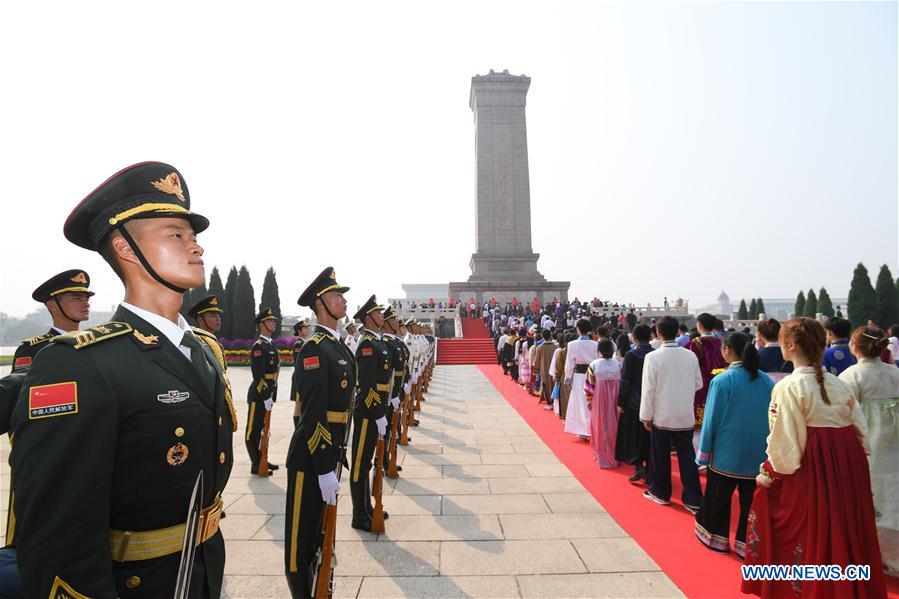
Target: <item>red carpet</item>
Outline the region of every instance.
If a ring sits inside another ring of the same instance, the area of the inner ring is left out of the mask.
[[[496,354],[492,339],[483,321],[479,318],[462,318],[462,325],[463,339],[438,339],[437,365],[447,365],[496,364]]]
[[[741,579],[739,558],[734,554],[718,554],[709,550],[695,538],[693,530],[694,517],[684,510],[680,503],[681,490],[675,458],[672,465],[672,506],[660,506],[642,498],[644,487],[632,485],[627,480],[634,470],[625,464],[614,470],[599,469],[587,444],[563,432],[563,423],[553,414],[544,410],[543,405],[504,375],[500,367],[481,365],[480,369],[496,388],[612,517],[652,558],[671,579],[689,598],[747,597],[739,591]],[[899,580],[887,577],[890,597],[899,597]],[[731,513],[738,513],[735,505]]]

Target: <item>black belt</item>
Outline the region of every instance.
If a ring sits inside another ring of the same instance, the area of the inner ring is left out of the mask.
[[[574,371],[575,373],[586,374],[586,373],[588,369],[588,365],[586,364],[576,364],[574,367]]]

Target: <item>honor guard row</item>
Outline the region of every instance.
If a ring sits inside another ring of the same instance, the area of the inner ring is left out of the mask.
[[[224,516],[221,496],[233,468],[232,434],[238,429],[223,347],[216,337],[223,316],[216,295],[206,296],[186,312],[198,325],[191,328],[179,313],[184,291],[206,283],[198,235],[209,227],[208,219],[190,210],[190,196],[184,177],[171,165],[146,161],[118,172],[84,198],[65,221],[64,236],[77,246],[99,253],[125,285],[125,297],[110,321],[79,331],[79,324],[89,318],[90,278],[84,270],[64,271],[39,286],[32,296],[49,310],[54,324],[49,333],[24,341],[15,354],[12,372],[0,380],[0,425],[13,441],[6,547],[0,551],[0,593],[16,597],[219,597],[222,589],[225,553],[219,522]],[[343,466],[350,468],[354,528],[383,533],[382,476],[398,477],[397,444],[406,444],[431,373],[433,341],[415,321],[400,321],[391,308],[381,308],[372,295],[340,334],[340,322],[346,315],[345,287],[338,283],[333,268],[324,269],[297,301],[314,312],[316,324],[297,322],[290,399],[295,402],[295,427],[287,458],[285,572],[294,597],[329,596],[333,578],[337,498]],[[264,307],[255,318],[259,334],[250,352],[251,372],[245,440],[253,474],[267,476],[279,467],[267,461],[268,427],[277,392],[280,356],[272,341],[280,318]],[[353,433],[351,460],[345,455]]]

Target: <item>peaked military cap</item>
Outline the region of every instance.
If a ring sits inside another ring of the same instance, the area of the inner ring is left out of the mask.
[[[271,308],[267,307],[261,310],[254,318],[254,323],[258,324],[265,320],[278,319],[272,312]]]
[[[339,284],[336,279],[336,275],[333,267],[326,267],[315,279],[300,296],[297,302],[299,305],[311,308],[317,298],[330,291],[337,291],[341,293],[347,292],[350,288]]]
[[[393,306],[387,306],[385,310],[384,308],[383,314],[383,318],[386,320],[393,318],[395,319],[396,318],[396,314],[394,310]]]
[[[372,312],[376,311],[381,309],[376,300],[376,296],[372,295],[362,306],[354,315],[354,319],[357,319],[363,322],[366,316]]]
[[[221,313],[224,311],[218,306],[217,296],[213,295],[210,295],[195,303],[188,311],[188,316],[195,318],[200,314],[212,312]]]
[[[355,321],[350,321],[345,324],[345,328],[349,329],[351,327],[355,328],[359,328],[361,325],[354,320]]]
[[[64,223],[64,235],[71,242],[83,248],[96,251],[109,232],[124,223],[134,219],[172,217],[186,218],[198,234],[210,226],[208,219],[190,211],[190,199],[187,186],[181,174],[172,166],[158,162],[144,162],[127,167],[112,176],[84,198],[75,208]]]
[[[294,336],[298,335],[301,328],[310,326],[308,320],[304,319],[299,321],[293,326]]]
[[[72,292],[86,293],[90,296],[96,295],[88,289],[90,281],[89,275],[83,270],[68,270],[52,277],[37,287],[33,292],[32,297],[35,301],[43,303],[48,301],[53,297],[63,293]]]

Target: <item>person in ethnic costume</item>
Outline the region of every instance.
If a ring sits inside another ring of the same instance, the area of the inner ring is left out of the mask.
[[[552,364],[552,359],[554,354],[557,349],[557,345],[552,342],[552,334],[548,329],[544,329],[541,334],[543,343],[535,349],[534,364],[534,369],[540,377],[541,383],[540,401],[545,404],[545,409],[552,410],[553,403],[552,394],[554,385],[550,371]]]
[[[766,437],[768,432],[767,412],[774,383],[759,367],[758,353],[750,336],[739,332],[733,332],[725,339],[723,356],[729,365],[727,372],[716,375],[711,381],[700,439],[700,450],[696,459],[697,464],[707,466],[707,481],[706,488],[694,528],[697,538],[711,550],[729,552],[732,495],[735,489],[739,492],[740,512],[734,544],[734,549],[738,556],[745,557],[746,528],[759,465],[765,458]]]
[[[649,479],[650,434],[643,425],[639,417],[642,388],[642,376],[645,355],[654,350],[650,344],[651,332],[647,325],[636,325],[632,331],[635,347],[625,355],[622,371],[617,403],[620,414],[616,443],[615,460],[634,466],[635,471],[628,481],[635,484]]]
[[[597,350],[601,356],[589,364],[584,387],[584,391],[591,413],[591,448],[598,463],[601,468],[616,468],[618,464],[614,457],[618,423],[617,399],[621,373],[621,366],[613,357],[615,351],[612,342],[606,338],[597,342]]]
[[[597,353],[597,344],[589,337],[590,327],[589,321],[585,319],[579,319],[576,324],[579,337],[568,343],[564,372],[565,381],[570,390],[565,421],[564,431],[578,436],[581,440],[588,440],[591,434],[590,425],[590,416],[584,391],[584,385],[588,366],[594,360]]]
[[[722,342],[714,333],[717,319],[709,313],[701,313],[697,318],[697,328],[700,335],[685,346],[696,355],[702,377],[702,387],[695,392],[694,401],[695,422],[694,427],[694,452],[698,447],[698,442],[709,385],[714,375],[713,371],[723,369],[727,367],[721,352]]]
[[[785,359],[794,363],[794,373],[775,384],[769,409],[770,433],[767,440],[767,457],[756,480],[761,487],[756,493],[749,516],[745,565],[791,565],[822,564],[844,566],[855,564],[870,565],[870,579],[866,581],[832,581],[744,580],[741,591],[765,597],[799,596],[804,597],[886,597],[886,591],[876,527],[868,461],[866,455],[870,453],[867,428],[859,401],[850,387],[820,367],[825,345],[825,331],[821,324],[810,318],[797,318],[787,322],[781,329],[780,340]]]
[[[888,344],[889,340],[880,328],[874,326],[858,327],[852,334],[849,346],[857,360],[856,364],[849,367],[839,375],[839,379],[850,387],[858,399],[868,427],[871,450],[869,461],[878,535],[885,569],[893,575],[899,573],[899,472],[899,394],[899,367],[881,362],[880,353]]]

